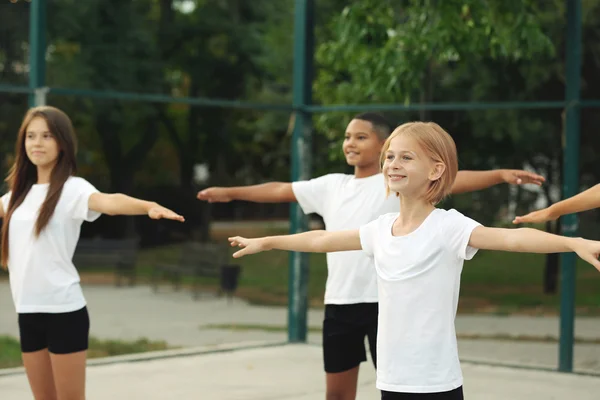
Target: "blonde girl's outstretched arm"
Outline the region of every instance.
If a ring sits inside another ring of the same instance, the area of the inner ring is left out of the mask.
[[[574,196],[556,203],[546,208],[535,211],[523,216],[519,216],[514,219],[513,223],[517,224],[522,223],[538,223],[555,220],[563,215],[581,212],[600,207],[600,183],[591,188]]]
[[[541,253],[552,253],[573,252],[577,253],[579,257],[591,264],[600,271],[600,262],[598,258],[600,254],[600,242],[578,238],[568,237],[551,234],[535,229],[530,228],[508,229],[483,227],[479,226],[473,230],[470,237],[469,246],[480,249],[514,252]]]
[[[233,258],[239,258],[243,256],[275,249],[302,252],[321,253],[358,250],[362,250],[359,234],[359,230],[333,231],[316,230],[297,234],[248,239],[240,236],[230,237],[229,241],[232,247],[238,247],[242,249],[233,254]]]

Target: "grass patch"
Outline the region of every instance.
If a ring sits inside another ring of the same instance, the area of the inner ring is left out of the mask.
[[[90,336],[88,354],[88,359],[104,357],[147,352],[151,351],[164,350],[173,348],[163,341],[153,341],[143,338],[133,341],[111,340],[101,340]],[[5,368],[18,367],[22,366],[20,344],[17,339],[7,336],[0,336],[0,368]]]
[[[560,293],[549,295],[543,293],[543,278],[545,262],[545,255],[486,251],[480,251],[473,260],[465,262],[462,275],[459,313],[480,313],[500,315],[520,314],[537,315],[557,315],[559,311]],[[270,251],[231,261],[242,265],[242,271],[236,295],[254,304],[284,306],[288,303],[288,271],[289,253],[282,251]],[[576,269],[576,315],[587,316],[600,316],[600,274],[590,265],[578,259]],[[310,307],[322,307],[327,271],[325,254],[310,254],[310,260],[308,289],[309,303]],[[176,262],[179,256],[180,245],[170,245],[141,251],[138,258],[138,273],[141,281],[149,280],[155,262]],[[285,229],[267,224],[254,227],[245,223],[242,227],[213,232],[214,239],[221,241],[234,234],[242,234],[252,237],[286,233]],[[205,288],[210,291],[216,291],[218,287],[217,279],[205,279]],[[112,273],[102,272],[108,276],[107,283],[113,283]],[[94,275],[84,272],[82,278],[84,282],[89,278]]]

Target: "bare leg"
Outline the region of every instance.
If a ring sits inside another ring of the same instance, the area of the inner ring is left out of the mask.
[[[359,366],[346,371],[337,373],[326,373],[326,400],[355,400],[356,396],[358,380]]]
[[[59,400],[85,400],[86,357],[88,351],[81,351],[76,353],[66,354],[54,354],[50,353],[54,378],[54,383]]]
[[[57,400],[57,396],[55,388],[51,360],[47,349],[32,352],[22,353],[22,358],[30,386],[35,400]]]

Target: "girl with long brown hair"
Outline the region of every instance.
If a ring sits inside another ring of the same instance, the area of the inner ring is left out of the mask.
[[[79,276],[72,260],[83,221],[95,221],[101,214],[116,215],[147,215],[153,219],[169,219],[184,222],[183,217],[156,203],[141,200],[121,194],[101,193],[85,179],[76,176],[76,136],[70,119],[65,113],[55,107],[43,106],[30,109],[26,114],[19,130],[15,149],[16,158],[7,178],[9,192],[0,198],[0,216],[3,220],[1,243],[1,265],[8,269],[12,296],[18,316],[22,356],[32,392],[36,399],[85,399],[85,369],[89,330],[89,318],[85,300],[79,282]]]

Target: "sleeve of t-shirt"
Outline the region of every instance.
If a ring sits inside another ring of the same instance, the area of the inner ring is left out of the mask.
[[[2,205],[5,214],[7,212],[10,200],[10,193],[11,192],[7,193],[0,198],[1,199]]]
[[[381,215],[378,219],[374,220],[367,224],[360,227],[359,234],[362,250],[370,257],[374,257],[374,248],[375,244],[378,240],[378,236],[379,228],[382,216]]]
[[[323,216],[327,199],[332,188],[336,186],[335,183],[337,178],[337,174],[330,174],[304,181],[292,182],[292,188],[298,203],[305,214],[315,213]]]
[[[92,194],[100,192],[90,183],[82,178],[77,178],[73,180],[73,186],[70,191],[73,197],[72,201],[70,204],[70,211],[72,218],[92,222],[99,218],[102,214],[99,212],[93,211],[89,209],[89,199]]]
[[[460,259],[469,260],[477,253],[478,249],[472,247],[468,245],[472,233],[475,228],[482,225],[476,221],[466,216],[455,210],[449,210],[442,225],[442,237],[449,251]]]

